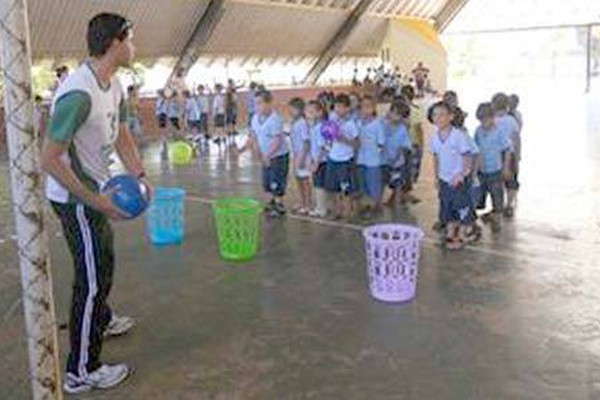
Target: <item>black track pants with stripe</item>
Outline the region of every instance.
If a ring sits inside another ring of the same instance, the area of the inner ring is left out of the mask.
[[[93,209],[82,204],[71,203],[67,204],[61,204],[52,202],[52,207],[60,219],[66,240],[73,258],[75,269],[69,327],[70,331],[70,352],[67,363],[67,371],[81,377],[97,369],[100,365],[100,355],[102,347],[103,333],[112,315],[107,300],[112,284],[114,268],[114,238],[112,229],[108,220],[104,215]]]

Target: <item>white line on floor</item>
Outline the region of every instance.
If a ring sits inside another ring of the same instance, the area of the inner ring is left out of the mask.
[[[465,250],[471,252],[500,257],[517,262],[528,262],[535,261],[535,262],[560,266],[572,265],[572,264],[555,260],[555,259],[538,255],[526,256],[528,255],[515,254],[514,251],[506,250],[498,250],[469,245]],[[365,227],[360,225],[329,220],[288,214],[287,218],[321,225],[353,230],[361,232]],[[440,241],[434,237],[429,236],[425,236],[423,242],[426,246],[439,249],[439,245]],[[213,200],[194,195],[188,195],[187,198],[192,201],[208,205],[212,204]]]

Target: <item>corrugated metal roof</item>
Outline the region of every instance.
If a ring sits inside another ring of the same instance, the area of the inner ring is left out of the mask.
[[[207,7],[209,0],[29,0],[31,39],[35,58],[83,57],[86,53],[85,40],[86,23],[96,13],[106,11],[122,13],[135,22],[135,41],[138,58],[153,58],[179,55],[181,51]],[[279,56],[319,54],[327,42],[341,25],[357,0],[231,0],[226,3],[225,13],[205,47],[206,54]],[[367,15],[363,17],[348,42],[343,53],[347,55],[376,55],[385,32],[386,17],[405,16],[431,20],[449,0],[374,0]]]

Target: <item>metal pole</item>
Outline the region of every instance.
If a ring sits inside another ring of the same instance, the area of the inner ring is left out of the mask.
[[[588,25],[586,29],[587,36],[586,47],[586,88],[585,92],[588,93],[591,91],[591,86],[592,64],[592,31],[593,25]]]
[[[49,258],[48,239],[45,228],[37,135],[33,122],[33,108],[31,78],[31,62],[29,32],[26,0],[0,0],[0,66],[3,70],[4,82],[4,101],[6,116],[6,128],[12,186],[13,208],[15,214],[26,330],[29,357],[30,379],[34,400],[62,400],[60,381],[56,325]]]

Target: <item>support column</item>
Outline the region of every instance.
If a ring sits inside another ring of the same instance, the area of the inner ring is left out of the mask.
[[[49,253],[48,239],[45,227],[43,201],[41,193],[42,180],[39,159],[38,135],[33,120],[33,95],[31,79],[31,54],[26,0],[0,0],[0,66],[3,71],[4,81],[4,101],[6,116],[6,128],[12,191],[13,208],[16,221],[17,242],[20,265],[22,292],[29,360],[29,372],[32,391],[34,400],[62,400],[62,394],[60,382],[57,337]]]
[[[320,77],[331,63],[341,52],[348,39],[358,24],[359,20],[369,8],[373,0],[361,0],[350,13],[340,28],[327,44],[321,54],[304,79],[304,84],[314,86]]]

